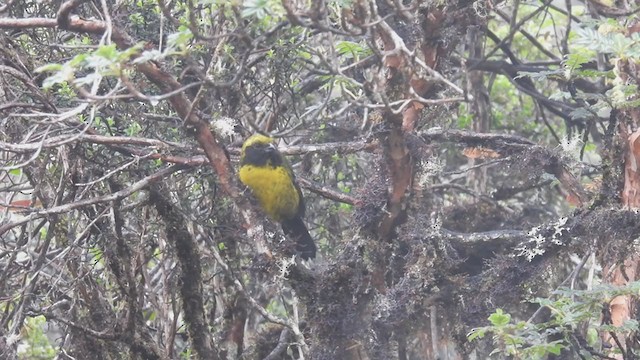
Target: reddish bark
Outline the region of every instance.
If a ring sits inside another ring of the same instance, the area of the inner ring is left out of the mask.
[[[640,109],[629,109],[621,111],[619,116],[620,126],[619,136],[626,141],[624,160],[624,185],[621,196],[621,202],[625,208],[640,209],[640,129],[629,134],[629,129],[636,129],[640,121]],[[640,274],[640,255],[632,254],[620,264],[620,259],[605,259],[603,266],[606,281],[614,285],[623,286],[638,279]],[[637,300],[630,296],[617,296],[610,301],[609,306],[611,324],[618,327],[622,326],[627,320],[636,318]],[[627,60],[620,60],[617,65],[619,71],[618,75],[622,80],[637,79],[638,72],[636,65]],[[617,342],[611,334],[603,334],[603,338],[616,350],[620,344],[625,347],[625,343]],[[623,358],[623,355],[615,354],[615,358]]]

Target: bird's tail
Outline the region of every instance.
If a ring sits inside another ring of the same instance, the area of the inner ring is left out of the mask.
[[[316,252],[316,246],[300,216],[296,217],[288,220],[284,220],[281,224],[284,232],[288,237],[295,239],[296,243],[296,249],[302,259],[306,260],[311,258],[315,258]]]

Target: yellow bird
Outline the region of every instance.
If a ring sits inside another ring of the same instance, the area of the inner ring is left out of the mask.
[[[302,259],[314,258],[316,253],[316,246],[307,229],[302,219],[305,212],[305,205],[301,190],[295,180],[295,176],[290,165],[278,150],[272,138],[256,133],[244,142],[241,153],[241,164],[239,172],[239,177],[242,182],[251,189],[266,214],[274,220],[280,223],[285,234],[296,241],[296,249]]]

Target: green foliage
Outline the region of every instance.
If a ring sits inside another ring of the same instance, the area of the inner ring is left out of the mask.
[[[458,108],[457,121],[457,128],[462,129],[466,129],[470,128],[473,120],[473,116],[468,110],[468,105],[465,103],[461,103]]]
[[[331,5],[334,6],[342,7],[343,8],[347,8],[351,6],[354,1],[355,0],[333,0],[335,1],[331,1]]]
[[[129,136],[135,136],[139,134],[142,130],[142,129],[141,125],[137,122],[132,122],[127,128],[125,131],[126,135]]]
[[[56,93],[63,98],[71,99],[75,99],[76,95],[76,94],[75,90],[71,87],[67,81],[62,81],[64,82],[59,83],[59,85],[57,88]]]
[[[56,84],[69,83],[76,85],[89,85],[101,77],[106,76],[119,77],[124,69],[126,63],[142,49],[142,45],[139,44],[123,51],[118,51],[115,44],[103,45],[92,52],[79,54],[64,64],[53,63],[39,67],[35,72],[52,72],[54,73],[43,81],[43,88],[49,88]],[[78,74],[86,74],[85,76],[77,77]]]
[[[193,352],[192,348],[187,348],[182,352],[180,354],[180,358],[183,359],[192,359],[193,357]]]
[[[372,50],[368,47],[356,42],[348,41],[341,41],[336,44],[335,48],[338,54],[344,58],[358,60],[364,57],[368,56],[372,54]]]
[[[166,55],[171,54],[177,54],[186,55],[190,44],[193,38],[193,35],[190,29],[186,26],[180,26],[177,32],[167,35],[167,46],[164,52]]]
[[[520,97],[518,92],[514,85],[510,82],[508,78],[504,76],[498,76],[495,80],[490,94],[493,101],[493,107],[492,109],[494,128],[521,128],[527,125],[534,112],[535,104],[529,97]]]
[[[287,314],[287,310],[282,300],[283,299],[273,299],[267,304],[266,309],[267,310],[271,313],[278,316],[286,316]]]
[[[180,26],[178,31],[168,35],[165,48],[161,51],[154,49],[142,51],[144,44],[140,43],[124,50],[118,50],[115,44],[102,45],[92,52],[78,54],[65,63],[52,63],[39,67],[35,72],[52,72],[52,74],[43,81],[43,88],[50,88],[55,85],[59,85],[59,92],[71,97],[75,95],[67,85],[71,84],[75,86],[90,85],[104,77],[121,77],[130,62],[134,64],[142,63],[153,60],[159,60],[176,55],[184,55],[189,50],[193,35],[187,26]],[[131,14],[130,19],[134,22],[142,21],[139,14]]]
[[[420,139],[420,131],[438,126],[445,131],[463,129],[474,135],[472,103],[486,96],[450,101],[465,84],[465,47],[471,45],[469,29],[445,11],[433,21],[429,16],[444,1],[420,2],[401,10],[393,8],[410,2],[392,2],[376,10],[374,1],[330,0],[322,10],[312,1],[295,2],[290,18],[280,0],[223,0],[165,1],[163,10],[157,0],[124,0],[109,8],[113,25],[141,43],[127,50],[108,43],[100,34],[44,28],[15,31],[5,34],[29,55],[9,59],[11,51],[5,51],[7,65],[32,69],[29,57],[49,75],[43,85],[51,89],[44,104],[34,104],[41,98],[20,88],[10,89],[16,104],[39,105],[6,113],[9,122],[2,132],[15,129],[15,139],[41,139],[68,135],[71,140],[58,150],[47,145],[33,162],[24,168],[38,194],[48,195],[48,206],[99,198],[170,165],[157,157],[188,164],[188,169],[157,181],[163,191],[186,217],[202,251],[202,270],[207,276],[201,287],[206,313],[211,315],[210,339],[226,337],[226,314],[237,289],[229,286],[237,275],[247,290],[239,296],[259,296],[259,303],[275,315],[290,317],[287,282],[265,285],[264,267],[248,266],[256,253],[251,232],[244,236],[244,225],[212,167],[190,161],[203,158],[188,119],[174,101],[146,100],[132,90],[159,95],[179,85],[189,85],[178,94],[192,116],[210,123],[220,144],[226,147],[234,167],[241,138],[252,131],[269,130],[286,144],[345,142],[334,154],[321,147],[304,156],[296,173],[355,198],[357,207],[305,191],[307,198],[307,223],[327,259],[338,265],[349,256],[374,269],[379,250],[410,264],[423,265],[419,274],[400,266],[389,281],[410,280],[430,287],[434,273],[452,275],[430,253],[441,248],[430,235],[401,242],[404,248],[367,246],[370,236],[359,237],[358,252],[342,251],[348,238],[362,227],[371,228],[385,214],[394,158],[385,150],[391,122],[410,112],[391,113],[383,104],[397,104],[415,96],[414,80],[425,80],[430,86],[418,96],[447,102],[412,106],[418,122],[407,129],[407,148],[412,160],[411,174],[426,179],[423,186],[408,186],[404,230],[393,235],[418,234],[433,221],[438,228],[442,218],[464,224],[464,233],[527,226],[564,210],[564,198],[557,195],[558,179],[542,171],[548,169],[544,151],[512,156],[508,147],[499,150],[503,158],[470,162],[459,154],[463,146],[483,148],[484,135],[477,142],[461,141],[456,137]],[[567,15],[532,1],[485,9],[487,18],[468,19],[471,23],[484,24],[498,36],[489,41],[484,27],[478,29],[478,57],[489,61],[481,80],[490,91],[487,110],[493,116],[488,131],[526,138],[539,144],[561,142],[570,134],[602,135],[607,126],[601,119],[614,106],[636,106],[637,86],[616,79],[617,67],[593,61],[599,51],[603,60],[638,56],[637,38],[623,36],[629,23],[612,21],[588,22],[589,13],[566,29]],[[148,270],[153,281],[141,282],[139,306],[161,350],[187,359],[194,356],[183,315],[160,310],[156,304],[179,303],[175,250],[166,237],[165,223],[143,190],[117,202],[97,203],[70,212],[63,243],[60,228],[31,222],[21,230],[28,244],[15,243],[22,257],[9,265],[19,277],[6,282],[6,308],[19,305],[30,253],[41,248],[42,239],[56,235],[42,273],[56,274],[56,292],[38,284],[32,311],[52,303],[59,292],[71,295],[80,315],[85,315],[103,299],[118,308],[127,294],[114,276],[112,257],[130,265],[130,254],[138,269]],[[516,303],[491,315],[487,326],[472,330],[470,340],[492,335],[496,355],[535,359],[568,351],[574,347],[572,336],[581,336],[592,347],[599,347],[598,331],[633,332],[639,326],[634,320],[617,329],[596,322],[603,306],[617,290],[609,289],[581,293],[564,289],[547,298],[534,300],[551,315],[542,323],[521,321],[522,311]],[[367,299],[355,293],[331,298],[301,298],[300,320],[308,323],[310,348],[324,343],[315,321],[320,311],[351,317],[350,303],[357,300],[368,310]],[[108,207],[122,207],[123,236],[132,250],[115,253],[104,239],[103,226],[121,226],[109,217]],[[141,142],[92,143],[88,136],[76,142],[72,137],[87,125],[93,133],[161,140],[166,145],[148,146]],[[33,9],[8,12],[55,19],[55,2],[28,2]],[[42,114],[80,104],[90,106],[82,114],[60,121]],[[72,14],[88,20],[109,18],[99,6],[77,5]],[[486,200],[480,207],[469,207],[469,194],[438,185],[468,185]],[[550,273],[560,276],[566,270],[562,251],[546,254]],[[602,169],[570,160],[568,170],[585,178]],[[100,296],[71,291],[79,276],[87,279]],[[483,2],[460,4],[455,13],[481,16]],[[85,97],[77,87],[98,84],[98,95],[111,97],[105,101]],[[216,249],[223,251],[231,271],[221,271],[209,254]],[[417,327],[409,321],[391,329],[409,340]],[[151,61],[165,76],[152,79],[141,65]],[[596,139],[573,153],[601,151],[603,143]],[[250,335],[266,322],[254,316],[245,328]],[[365,151],[348,145],[361,139],[371,141]],[[476,306],[485,306],[489,289],[478,294]],[[170,334],[164,325],[177,320],[180,331]],[[159,279],[170,288],[163,292],[154,291]],[[416,63],[419,59],[432,65],[437,74]],[[163,347],[164,339],[175,339],[173,350]],[[530,293],[549,291],[542,284],[540,289],[522,287]],[[514,81],[511,66],[524,69]],[[567,155],[553,150],[564,167]],[[52,124],[49,135],[42,135],[43,126]],[[318,280],[317,289],[334,291]],[[575,34],[576,26],[583,26],[584,34]],[[492,170],[483,173],[474,171],[482,166]],[[376,290],[365,282],[362,291]],[[245,349],[254,346],[249,335]],[[468,274],[473,281],[484,274]],[[457,119],[450,120],[457,104]],[[166,87],[158,83],[172,78]],[[570,82],[585,77],[589,82]],[[461,283],[462,294],[470,287]],[[23,175],[15,168],[10,175]],[[419,191],[429,196],[414,196]]]
[[[241,14],[243,18],[255,18],[262,21],[263,25],[273,24],[273,22],[277,21],[284,16],[285,12],[280,1],[270,0],[246,0],[243,4],[243,8]]]
[[[48,227],[42,226],[39,231],[39,235],[41,239],[45,239],[47,237],[48,231]]]
[[[606,95],[610,98],[612,103],[617,106],[621,108],[631,108],[635,107],[640,106],[640,100],[632,100],[637,96],[638,92],[638,86],[635,84],[630,84],[616,83],[611,89],[607,91]]]
[[[90,261],[93,266],[98,266],[102,267],[104,264],[105,259],[104,256],[103,250],[97,247],[92,247],[88,249],[88,251],[91,256],[91,261]]]
[[[565,78],[570,78],[570,73],[574,71],[582,68],[582,65],[591,61],[592,61],[595,54],[595,52],[584,49],[582,49],[575,52],[566,55],[562,63],[568,73]]]
[[[193,36],[189,28],[185,26],[181,26],[178,32],[167,35],[167,44],[163,51],[156,49],[145,50],[137,57],[132,62],[136,64],[152,61],[159,61],[172,56],[181,55],[185,55],[190,48]]]
[[[521,71],[519,72],[517,77],[516,78],[524,77],[526,76],[534,80],[540,81],[555,77],[562,74],[562,70],[553,70],[549,71],[539,71],[533,72]]]
[[[129,15],[129,20],[134,24],[140,26],[144,24],[144,18],[141,14],[137,13],[134,13]]]
[[[630,59],[636,62],[640,57],[640,34],[634,33],[627,35],[619,22],[608,19],[606,20],[586,22],[579,27],[574,28],[569,38],[571,53],[565,55],[560,68],[546,71],[519,72],[519,77],[526,76],[538,81],[573,79],[582,78],[592,82],[604,79],[612,80],[617,77],[613,70],[603,71],[590,68],[585,68],[585,64],[593,63],[597,53],[609,55],[611,59]],[[640,101],[634,99],[637,92],[636,85],[622,84],[614,82],[612,88],[608,90],[605,97],[586,99],[590,95],[578,93],[575,97],[586,101],[585,106],[577,108],[570,112],[570,117],[575,120],[590,119],[596,117],[608,117],[612,107],[626,108],[640,106]],[[561,101],[571,101],[572,95],[567,92],[555,92],[549,95],[552,100]],[[553,19],[546,19],[537,30],[557,27]],[[499,110],[495,112],[497,121],[501,119],[503,114]],[[501,88],[497,93],[504,95],[509,95]],[[531,59],[532,57],[528,55],[521,51],[521,55]],[[497,28],[496,32],[503,32],[507,29]],[[517,42],[518,36],[516,35],[513,42]]]
[[[473,329],[468,335],[468,341],[484,338],[488,333],[493,335],[493,343],[495,347],[492,354],[500,354],[512,356],[516,359],[542,359],[551,354],[558,355],[562,350],[570,347],[570,339],[578,336],[583,337],[590,346],[598,348],[600,339],[597,334],[604,332],[628,335],[639,330],[639,322],[634,319],[626,321],[622,326],[618,327],[608,324],[601,324],[601,315],[604,307],[608,307],[611,300],[617,296],[631,296],[637,298],[640,291],[640,282],[636,281],[624,286],[600,285],[591,290],[574,290],[567,288],[561,288],[555,291],[551,298],[537,298],[533,302],[550,310],[550,317],[548,321],[538,324],[522,321],[513,322],[510,314],[506,313],[501,309],[497,309],[488,319],[491,325]],[[584,334],[579,334],[579,329],[587,329]],[[551,341],[549,336],[553,336],[556,340]]]
[[[25,324],[21,333],[24,342],[26,346],[19,347],[18,355],[20,359],[31,360],[39,360],[54,359],[56,355],[55,350],[50,343],[44,332],[44,326],[46,322],[46,318],[43,316],[29,317],[25,320]]]
[[[634,33],[628,36],[623,33],[616,28],[612,26],[610,22],[601,23],[599,30],[586,27],[579,27],[575,29],[576,38],[574,40],[574,44],[582,46],[587,49],[597,52],[614,55],[613,56],[621,59],[632,58],[640,58],[640,34]]]
[[[636,85],[621,83],[616,77],[614,71],[581,70],[582,65],[593,60],[596,52],[607,54],[611,56],[613,60],[624,60],[629,59],[636,62],[640,60],[640,34],[634,33],[626,36],[619,23],[609,20],[595,22],[597,29],[589,27],[578,27],[575,31],[575,36],[572,44],[579,46],[572,54],[568,55],[563,63],[567,72],[566,77],[574,76],[595,79],[605,78],[614,79],[612,88],[606,92],[606,98],[601,98],[596,105],[588,109],[578,109],[571,114],[574,119],[592,116],[589,112],[597,112],[606,117],[611,107],[628,108],[640,106],[640,100],[635,100],[638,90]]]
[[[495,313],[491,314],[488,318],[492,325],[473,329],[468,336],[469,341],[482,338],[489,333],[493,333],[493,341],[496,348],[492,351],[491,355],[500,354],[511,356],[515,359],[543,359],[550,354],[559,355],[562,350],[566,345],[563,340],[548,341],[547,338],[552,332],[542,331],[535,325],[522,321],[515,323],[511,323],[511,315],[504,313],[502,309],[497,309]]]

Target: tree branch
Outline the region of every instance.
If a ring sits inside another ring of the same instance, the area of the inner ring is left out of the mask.
[[[87,206],[95,204],[119,200],[129,196],[135,192],[141,190],[158,181],[185,168],[180,165],[175,165],[168,168],[163,169],[138,181],[124,189],[113,193],[95,198],[83,200],[56,206],[47,209],[37,210],[33,212],[21,219],[0,226],[0,236],[4,235],[9,230],[17,226],[28,223],[36,219],[46,217],[52,215],[64,213]]]

